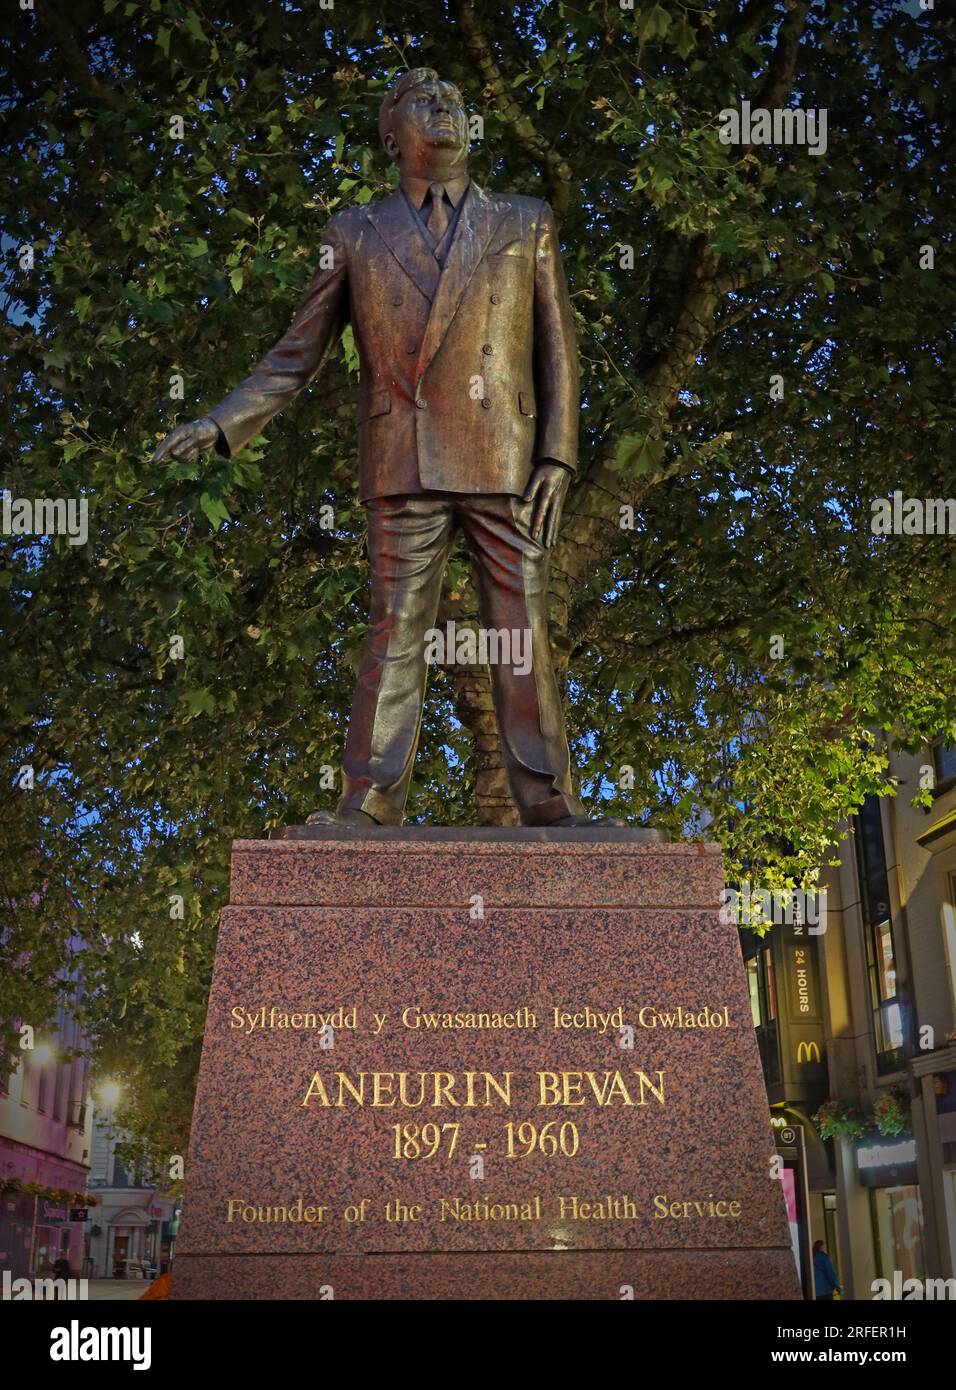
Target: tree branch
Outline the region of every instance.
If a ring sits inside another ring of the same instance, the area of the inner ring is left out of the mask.
[[[70,24],[52,9],[45,1],[35,6],[38,21],[51,35],[62,54],[67,70],[79,87],[105,106],[115,111],[128,113],[138,109],[137,105],[111,87],[101,83],[90,69],[88,55],[76,37]]]
[[[482,78],[495,109],[508,121],[519,141],[542,170],[545,178],[548,199],[559,221],[568,208],[573,180],[572,168],[536,128],[531,120],[521,109],[511,94],[511,90],[494,58],[491,47],[478,22],[474,0],[457,0],[456,9],[466,49]]]

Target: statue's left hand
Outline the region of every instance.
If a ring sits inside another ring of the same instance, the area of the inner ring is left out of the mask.
[[[551,548],[557,534],[564,502],[571,479],[571,472],[560,463],[543,460],[536,465],[523,498],[524,503],[534,503],[530,528],[532,538],[540,543],[547,549]]]

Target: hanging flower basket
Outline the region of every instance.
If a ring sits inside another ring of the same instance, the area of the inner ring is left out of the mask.
[[[873,1116],[879,1133],[884,1136],[912,1136],[912,1119],[909,1096],[900,1090],[889,1089],[882,1094],[873,1107]]]
[[[820,1135],[824,1140],[834,1138],[862,1138],[870,1126],[866,1116],[859,1106],[841,1101],[831,1100],[826,1102],[813,1114],[812,1119]]]
[[[34,1181],[25,1181],[20,1178],[0,1178],[0,1193],[10,1193],[29,1196],[34,1196],[50,1201],[73,1206],[83,1206],[87,1207],[98,1204],[99,1199],[94,1195],[82,1191],[63,1188],[56,1188]]]

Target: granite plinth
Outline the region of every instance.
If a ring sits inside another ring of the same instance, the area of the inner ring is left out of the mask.
[[[606,1301],[706,1301],[748,1299],[792,1300],[798,1297],[791,1251],[627,1251],[611,1250],[595,1251],[474,1254],[451,1253],[370,1255],[192,1256],[175,1265],[173,1298],[220,1300],[441,1300],[538,1301],[571,1300]]]
[[[222,915],[194,1116],[172,1297],[318,1297],[329,1286],[337,1298],[604,1298],[775,1297],[799,1297],[780,1184],[771,1178],[772,1138],[736,931],[719,921],[722,863],[714,846],[647,843],[630,831],[512,831],[502,836],[343,835],[235,843],[231,903]]]

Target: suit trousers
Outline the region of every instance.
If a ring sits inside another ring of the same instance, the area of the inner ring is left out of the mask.
[[[371,583],[370,621],[351,712],[343,768],[343,792],[338,809],[360,809],[382,824],[401,825],[420,733],[427,669],[426,633],[434,627],[448,555],[460,527],[475,559],[482,628],[518,636],[525,644],[505,652],[512,660],[490,660],[491,681],[505,768],[522,824],[542,826],[585,811],[572,789],[569,753],[561,702],[548,642],[547,587],[550,552],[530,536],[531,506],[516,496],[427,492],[374,498],[366,502]],[[530,670],[525,654],[530,640]]]

